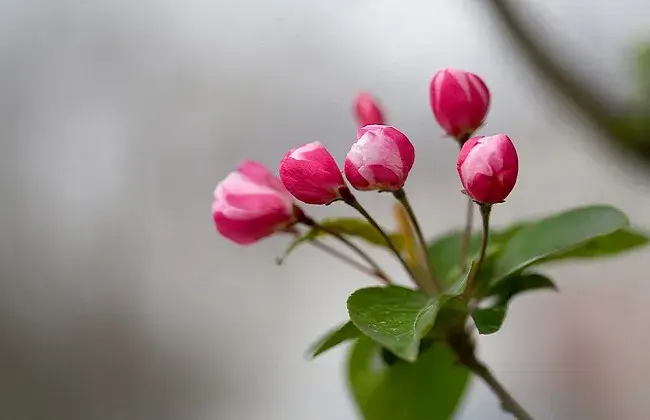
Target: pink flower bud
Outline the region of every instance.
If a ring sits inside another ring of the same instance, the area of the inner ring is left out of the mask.
[[[392,126],[378,125],[369,125],[358,129],[357,134],[358,141],[352,147],[347,155],[344,168],[346,177],[352,186],[359,190],[372,190],[395,191],[402,188],[414,163],[415,153],[413,145],[404,134]]]
[[[342,175],[333,157],[321,143],[313,142],[290,150],[281,161],[279,169],[280,179],[288,191],[297,199],[308,204],[328,204],[340,197],[338,189],[345,186]]]
[[[466,135],[470,135],[481,126],[488,111],[490,100],[490,92],[481,78],[475,74],[455,69],[444,69],[436,72],[430,83],[430,102],[433,113],[437,121],[447,134],[456,138]]]
[[[359,92],[354,100],[354,114],[359,127],[362,127],[366,125],[377,124],[384,124],[384,119],[383,114],[376,100],[371,94],[364,92]]]
[[[474,200],[480,203],[491,204],[503,202],[513,189],[517,180],[518,170],[518,156],[515,148],[509,137],[503,133],[498,135],[473,137],[464,144],[460,152],[457,163],[457,170],[462,184],[467,194]]]
[[[240,245],[251,244],[280,230],[284,229],[295,221],[293,210],[293,199],[274,175],[262,165],[254,161],[247,160],[240,164],[237,169],[218,184],[214,192],[214,199],[212,207],[213,218],[218,232],[227,238]]]

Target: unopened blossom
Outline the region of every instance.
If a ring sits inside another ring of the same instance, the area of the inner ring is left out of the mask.
[[[279,176],[286,189],[297,199],[308,204],[328,204],[340,197],[339,189],[346,186],[341,173],[333,157],[320,142],[312,142],[290,150],[283,158],[279,167]]]
[[[371,190],[394,191],[402,188],[414,163],[415,155],[414,147],[406,135],[394,127],[383,125],[369,125],[359,129],[357,133],[357,140],[347,155],[344,168],[346,177],[351,185],[358,190]]]
[[[486,204],[491,204],[503,202],[513,189],[516,183],[518,174],[518,157],[517,152],[510,138],[503,133],[491,136],[480,136],[469,139],[463,146],[458,157],[457,170],[462,184],[467,194],[476,202]]]
[[[482,125],[488,111],[490,103],[490,92],[483,80],[478,76],[470,72],[448,68],[435,72],[430,84],[430,104],[435,118],[440,125],[447,134],[460,140],[470,135]]]
[[[212,206],[212,214],[217,231],[230,240],[241,245],[251,244],[274,233],[285,229],[295,221],[293,209],[294,205],[293,198],[286,190],[280,181],[269,170],[259,163],[248,159],[242,163],[222,181],[218,184],[214,192],[214,200]]]

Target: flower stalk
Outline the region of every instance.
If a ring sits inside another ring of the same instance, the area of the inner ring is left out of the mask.
[[[460,265],[463,271],[467,270],[467,259],[469,250],[469,246],[473,225],[474,207],[475,203],[473,202],[471,198],[467,198],[466,213],[464,229],[461,237],[460,250]]]
[[[474,209],[474,201],[468,196],[466,208],[466,215],[464,229],[461,237],[460,250],[459,254],[460,256],[460,265],[463,272],[467,269],[467,257],[469,250],[469,244],[473,227]],[[470,138],[471,134],[463,134],[458,137],[457,141],[461,150],[466,141]]]
[[[372,267],[372,275],[380,279],[383,283],[388,285],[392,283],[389,277],[369,255],[365,251],[349,240],[342,234],[334,230],[325,227],[316,222],[314,219],[307,215],[299,207],[295,207],[295,212],[298,223],[301,223],[308,227],[320,230],[332,236],[343,243],[365,261]],[[368,271],[368,267],[364,267],[364,271]],[[349,257],[345,259],[349,261]],[[354,266],[358,266],[357,262]]]
[[[437,293],[439,293],[441,289],[435,274],[435,269],[432,262],[427,253],[427,244],[420,225],[403,187],[398,190],[393,192],[394,197],[399,201],[406,211],[416,234],[419,244],[420,257],[424,264],[428,272],[430,280],[433,286],[433,290]]]
[[[357,200],[348,188],[341,188],[339,192],[343,201],[359,212],[378,232],[385,240],[389,248],[393,253],[409,275],[420,289],[432,295],[436,295],[436,291],[431,283],[420,281],[404,258],[401,252],[397,248],[391,239],[376,221]]]
[[[377,270],[377,268],[371,268],[357,261],[340,251],[316,239],[313,239],[308,242],[316,248],[324,252],[350,266],[372,277],[376,277],[383,283],[387,285],[392,284],[390,280],[382,270]],[[301,236],[300,232],[293,226],[287,229],[287,232],[293,235],[297,238]]]
[[[482,219],[482,228],[483,226],[481,245],[479,256],[472,268],[472,272],[470,273],[464,293],[465,297],[469,299],[473,296],[476,286],[477,277],[481,267],[485,259],[489,238],[489,223],[492,206],[492,204],[487,204],[481,203],[479,206]]]

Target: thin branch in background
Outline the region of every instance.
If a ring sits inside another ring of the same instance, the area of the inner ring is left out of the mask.
[[[541,44],[522,22],[521,18],[515,12],[509,0],[485,0],[486,4],[490,7],[501,24],[531,65],[532,69],[545,79],[560,94],[571,102],[576,109],[604,134],[603,138],[629,151],[634,151],[634,155],[644,159],[646,163],[650,162],[650,142],[642,130],[635,130],[629,121],[621,121],[620,116],[614,115],[615,106],[604,103],[604,98],[595,99],[595,90],[584,83],[584,78],[580,78],[558,63],[549,52],[544,49]]]

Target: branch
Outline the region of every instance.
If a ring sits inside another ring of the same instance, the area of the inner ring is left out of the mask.
[[[468,368],[473,373],[483,379],[499,399],[503,410],[508,412],[520,420],[533,420],[532,416],[515,399],[494,376],[487,366],[477,359],[475,352],[475,348],[474,343],[468,331],[459,330],[451,333],[448,337],[448,342],[450,346],[456,354],[460,363]]]
[[[485,0],[486,4],[491,8],[503,27],[529,62],[538,75],[545,79],[560,95],[569,100],[574,107],[578,111],[606,136],[602,138],[623,148],[650,163],[650,144],[646,136],[645,128],[632,126],[630,121],[624,121],[617,115],[613,113],[615,106],[602,103],[605,99],[596,100],[594,91],[579,77],[572,73],[557,62],[549,51],[545,50],[540,43],[521,21],[508,0]]]

